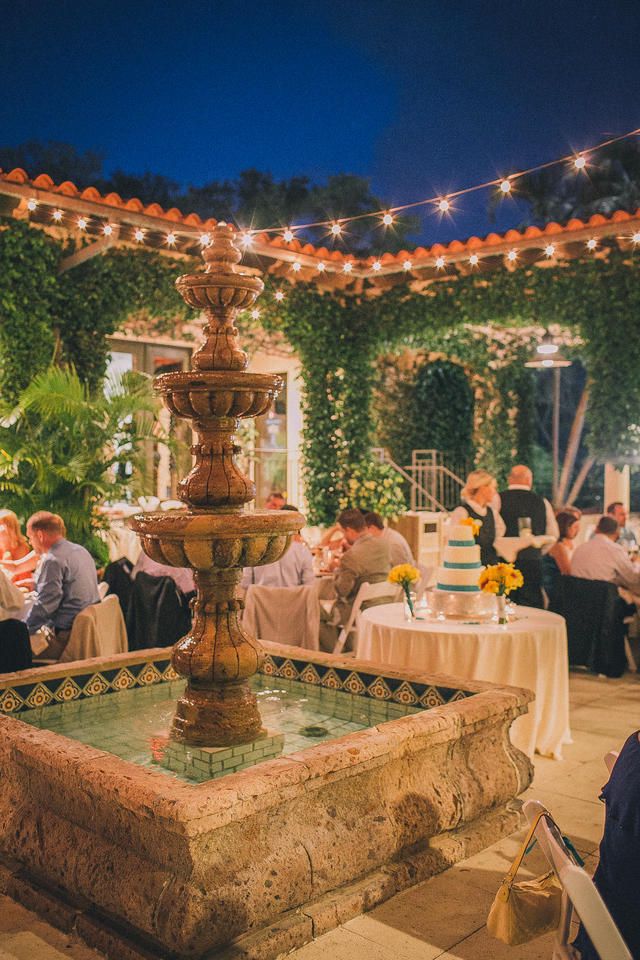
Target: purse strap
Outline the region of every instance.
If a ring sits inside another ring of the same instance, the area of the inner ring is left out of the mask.
[[[539,822],[546,815],[546,811],[539,812],[531,825],[521,847],[508,872],[503,879],[502,883],[510,888],[520,867],[523,859],[527,851]]]

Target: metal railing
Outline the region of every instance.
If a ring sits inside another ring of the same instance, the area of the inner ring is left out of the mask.
[[[385,448],[374,448],[373,453],[382,462],[389,464],[399,475],[406,485],[412,511],[434,510],[448,512],[460,503],[460,492],[465,483],[461,475],[465,475],[472,466],[468,461],[451,461],[438,450],[412,450],[412,464],[404,467],[398,465]]]

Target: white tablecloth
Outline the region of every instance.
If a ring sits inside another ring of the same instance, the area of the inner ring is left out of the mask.
[[[404,621],[402,604],[387,604],[364,610],[359,621],[357,657],[391,666],[410,667],[422,672],[445,673],[464,679],[494,682],[533,690],[535,697],[527,714],[515,720],[511,729],[511,741],[531,758],[535,752],[559,758],[563,742],[570,742],[567,638],[564,618],[550,612],[519,606],[514,618],[505,628],[493,623],[465,624],[448,621]]]

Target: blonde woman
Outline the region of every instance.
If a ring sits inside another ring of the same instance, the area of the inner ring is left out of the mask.
[[[0,513],[0,566],[14,583],[29,586],[37,563],[37,556],[32,552],[27,540],[20,530],[20,525],[16,514],[10,510],[4,508]]]
[[[494,544],[496,537],[504,536],[505,526],[500,514],[493,510],[491,504],[496,497],[497,489],[496,480],[488,471],[479,469],[470,473],[461,492],[461,505],[454,510],[450,519],[453,523],[457,522],[468,517],[481,521],[482,525],[476,539],[481,551],[481,564],[488,565],[498,563],[500,559],[496,551]]]

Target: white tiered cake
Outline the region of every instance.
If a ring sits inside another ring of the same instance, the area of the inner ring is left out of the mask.
[[[454,524],[450,526],[447,544],[444,550],[443,563],[438,569],[436,587],[429,591],[429,605],[432,614],[441,619],[489,620],[495,612],[495,597],[480,591],[479,580],[483,567],[480,557],[480,547],[475,542],[472,527],[467,524]]]

